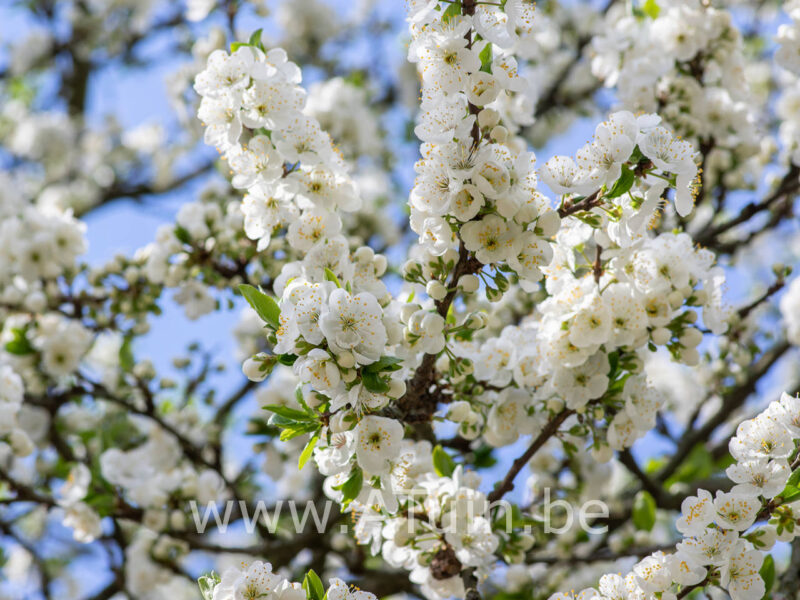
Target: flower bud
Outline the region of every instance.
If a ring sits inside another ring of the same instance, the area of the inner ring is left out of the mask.
[[[387,395],[391,398],[400,398],[405,394],[406,390],[406,384],[404,380],[397,378],[392,378],[389,383],[389,389]]]
[[[404,323],[408,323],[414,313],[420,309],[419,305],[415,303],[407,303],[402,305],[400,309],[400,313],[401,319]]]
[[[9,434],[9,443],[14,454],[18,457],[27,457],[34,451],[34,445],[33,443],[25,431],[21,429],[16,429]]]
[[[184,513],[180,510],[177,509],[171,512],[169,522],[170,520],[170,526],[172,530],[180,531],[185,528],[185,517]]]
[[[536,228],[540,230],[540,235],[545,238],[549,238],[555,235],[558,231],[560,227],[560,222],[561,220],[557,212],[553,210],[547,210],[542,214],[540,215],[536,223]]]
[[[466,293],[473,293],[478,290],[480,281],[476,275],[470,274],[465,274],[460,277],[458,281],[458,286]]]
[[[485,314],[480,312],[476,312],[469,315],[467,319],[466,325],[469,329],[473,330],[477,330],[482,329],[487,326],[487,318]]]
[[[683,303],[684,297],[679,291],[675,290],[668,294],[667,299],[670,305],[674,309],[679,308]]]
[[[460,422],[465,421],[471,411],[471,405],[466,401],[455,401],[448,407],[447,418],[455,422]]]
[[[500,117],[499,113],[495,110],[490,108],[483,108],[478,114],[478,124],[481,129],[493,128],[495,126],[499,123]]]
[[[699,353],[696,348],[683,348],[680,353],[680,358],[681,362],[689,366],[696,366],[699,362]]]
[[[385,274],[388,264],[387,258],[383,255],[379,254],[374,257],[372,261],[375,272],[376,277],[380,277]]]
[[[426,293],[433,299],[437,301],[443,300],[447,294],[447,288],[438,280],[432,280],[427,283],[426,288]]]
[[[613,450],[610,446],[606,444],[601,445],[596,447],[592,447],[590,452],[593,459],[600,463],[606,463],[610,461],[614,454]]]
[[[355,358],[351,351],[344,351],[338,355],[337,354],[336,361],[341,367],[345,369],[350,369],[355,366]]]
[[[452,248],[448,248],[442,256],[442,258],[445,264],[452,262],[453,264],[457,263],[459,259],[459,255],[458,251]]]
[[[249,358],[243,363],[242,368],[243,373],[250,381],[257,382],[263,381],[271,372],[276,363],[276,357],[265,353],[259,353]]]
[[[506,141],[508,137],[508,129],[501,125],[498,125],[491,129],[490,135],[493,140],[499,143],[502,143]]]
[[[662,346],[666,344],[670,341],[672,337],[672,333],[667,328],[660,327],[653,330],[651,335],[653,343],[657,345]]]
[[[353,257],[356,262],[368,262],[372,261],[375,255],[374,250],[368,246],[361,246],[354,252]]]
[[[408,260],[403,264],[402,271],[403,276],[407,277],[416,272],[420,269],[420,265],[414,260]]]
[[[684,346],[688,348],[693,348],[697,346],[702,342],[703,336],[699,330],[695,328],[686,328],[683,332],[679,338],[680,343]]]

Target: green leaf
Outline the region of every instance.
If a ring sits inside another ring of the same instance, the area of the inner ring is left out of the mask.
[[[651,494],[641,489],[637,494],[634,500],[633,511],[633,523],[638,530],[651,531],[655,523],[656,515],[656,504]]]
[[[318,431],[320,427],[318,423],[298,423],[287,428],[282,431],[279,437],[280,441],[286,441],[302,435]]]
[[[648,16],[653,19],[655,19],[659,16],[661,8],[655,0],[646,0],[642,6],[642,11]]]
[[[635,177],[634,173],[627,166],[622,166],[622,172],[620,177],[605,195],[606,198],[611,199],[616,198],[628,192],[634,183]]]
[[[244,47],[249,45],[248,43],[242,42],[232,42],[230,46],[230,52],[232,53],[236,52],[239,48]]]
[[[433,450],[432,456],[434,469],[437,475],[441,477],[447,477],[451,476],[456,467],[455,463],[450,455],[443,449],[441,445],[436,445]]]
[[[314,570],[309,570],[303,581],[303,589],[310,600],[322,600],[325,594],[325,590],[321,580]]]
[[[191,236],[187,229],[179,225],[175,225],[174,232],[176,238],[184,244],[191,245]]]
[[[448,6],[446,10],[442,13],[441,18],[443,23],[447,24],[451,18],[461,14],[461,2],[454,2]]]
[[[319,438],[319,435],[314,435],[309,441],[300,455],[298,463],[298,469],[302,470],[304,466],[312,455],[313,450]]]
[[[25,328],[13,328],[11,331],[13,337],[5,346],[5,350],[11,354],[22,356],[32,354],[36,351],[35,350],[27,338]]]
[[[267,322],[274,330],[280,327],[279,315],[280,317],[280,309],[275,299],[265,294],[253,286],[248,284],[241,284],[237,287],[241,293],[263,321]]]
[[[363,484],[363,473],[360,469],[355,468],[347,480],[340,486],[337,486],[333,489],[337,489],[343,493],[343,505],[346,505],[356,498],[360,492]]]
[[[131,370],[134,365],[134,357],[131,346],[132,346],[132,336],[128,335],[124,339],[119,351],[119,363],[121,368],[126,372]]]
[[[342,286],[340,281],[336,275],[333,271],[326,267],[324,270],[325,279],[334,283],[338,287],[336,288],[341,288]]]
[[[792,473],[787,481],[787,485],[795,487],[800,487],[800,467],[797,467]]]
[[[220,582],[220,576],[213,571],[207,575],[203,575],[198,578],[198,583],[202,596],[204,600],[212,600],[214,589]]]
[[[387,356],[382,356],[378,361],[366,366],[362,370],[362,372],[374,373],[378,373],[382,371],[395,371],[401,368],[400,364],[404,361],[400,358]]]
[[[262,33],[263,29],[260,28],[254,32],[249,39],[248,44],[249,45],[263,50],[264,49],[261,38]]]
[[[385,393],[389,391],[390,387],[383,377],[379,376],[377,373],[367,372],[362,372],[362,383],[367,390],[374,393],[379,394]]]
[[[487,43],[479,55],[481,61],[481,65],[480,70],[487,73],[491,73],[492,61],[493,58],[492,53],[492,44],[487,42]]]
[[[795,487],[788,484],[785,489],[781,493],[781,499],[784,504],[793,502],[800,499],[800,488]]]
[[[761,598],[767,598],[775,580],[775,567],[773,558],[769,553],[765,557],[761,567],[759,573],[765,584],[765,595]]]
[[[283,354],[278,356],[278,361],[282,364],[288,366],[292,366],[296,361],[298,357],[293,354]]]
[[[313,418],[305,412],[282,405],[265,405],[263,408],[293,422],[304,422],[313,420]]]

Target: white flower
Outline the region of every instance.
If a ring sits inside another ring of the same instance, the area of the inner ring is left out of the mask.
[[[600,352],[595,354],[581,365],[573,368],[560,367],[556,369],[553,379],[553,384],[556,391],[570,409],[577,409],[585,406],[588,401],[601,397],[608,387],[608,378],[609,364],[607,354]]]
[[[296,206],[290,201],[290,197],[282,190],[273,186],[257,185],[250,188],[243,199],[242,210],[244,217],[244,230],[247,237],[253,240],[258,240],[257,250],[262,251],[269,245],[273,232],[277,229],[284,226],[295,218],[298,212]]]
[[[301,110],[304,102],[304,93],[302,89],[296,86],[290,85],[279,79],[268,79],[254,82],[242,95],[242,121],[248,128],[255,129],[265,127],[271,129],[277,129],[297,112]]]
[[[388,472],[391,463],[400,453],[403,434],[403,426],[396,420],[384,417],[369,415],[362,418],[356,428],[357,441],[356,446],[356,455],[359,466],[371,475],[379,475]]]
[[[612,328],[611,313],[602,296],[597,292],[593,292],[582,299],[576,310],[575,316],[569,326],[569,338],[571,343],[578,347],[585,347],[601,345],[607,342],[610,336]]]
[[[329,579],[329,587],[326,596],[327,600],[376,600],[376,596],[371,593],[357,589],[351,589],[343,580],[336,578]]]
[[[266,135],[258,135],[251,138],[246,147],[234,146],[227,154],[227,160],[234,174],[231,183],[236,189],[249,189],[257,183],[268,184],[281,176],[283,168],[283,161]]]
[[[771,404],[767,412],[772,415],[789,430],[794,438],[800,438],[800,396],[791,396],[787,393],[783,393],[779,401]]]
[[[461,231],[462,239],[466,248],[474,252],[477,259],[484,264],[488,264],[502,261],[506,259],[512,250],[514,242],[519,233],[519,226],[513,223],[509,224],[499,216],[489,214],[479,221],[472,221],[463,225]]]
[[[779,494],[784,488],[790,473],[790,469],[784,460],[768,460],[764,458],[757,458],[752,460],[744,461],[730,465],[726,470],[727,477],[739,485],[732,487],[732,492],[743,494],[750,497],[761,496],[771,498]]]
[[[736,546],[728,562],[723,565],[720,574],[720,583],[728,592],[733,600],[758,600],[764,596],[765,590],[765,584],[759,572],[765,556],[760,552],[752,549],[743,541],[739,541]]]
[[[83,543],[90,543],[102,535],[101,519],[97,513],[89,506],[83,502],[74,502],[65,509],[65,515],[63,521],[64,525],[73,529],[73,536],[76,541]]]
[[[778,28],[777,39],[779,46],[775,53],[774,58],[777,64],[795,74],[800,76],[800,19],[796,19],[790,24],[783,24]]]
[[[671,575],[674,581],[683,586],[691,586],[699,583],[706,577],[707,571],[704,567],[696,564],[689,555],[682,551],[678,551],[669,557],[669,566]]]
[[[214,589],[213,600],[243,600],[247,599],[272,600],[277,600],[277,591],[281,582],[285,580],[272,571],[271,563],[256,561],[248,566],[244,566],[240,569],[231,568],[223,572],[221,579]]]
[[[205,69],[196,76],[194,87],[196,91],[203,96],[219,97],[242,91],[250,82],[250,70],[254,61],[254,55],[249,47],[241,47],[230,56],[225,50],[216,50],[209,55]]]
[[[543,277],[540,268],[549,264],[553,256],[553,251],[550,243],[542,239],[532,232],[528,231],[515,236],[507,260],[509,266],[524,280],[530,282],[537,282]]]
[[[692,210],[694,200],[692,196],[691,187],[692,182],[697,173],[697,166],[694,160],[694,149],[690,143],[676,138],[664,127],[655,127],[639,138],[639,146],[642,153],[654,163],[659,169],[678,175],[678,181],[676,197],[676,210],[680,216],[687,216]]]
[[[299,218],[293,220],[289,226],[286,238],[291,246],[298,250],[307,251],[320,239],[337,236],[341,230],[341,220],[336,214],[320,208],[316,208],[304,211]]]
[[[532,433],[535,422],[527,413],[527,409],[531,402],[531,395],[523,390],[508,388],[500,393],[491,405],[487,421],[487,426],[484,436],[487,442],[493,446],[498,447],[514,443],[518,438],[520,434]]]
[[[472,566],[481,566],[486,564],[492,557],[499,544],[499,540],[492,532],[491,525],[487,519],[481,516],[475,516],[466,523],[464,527],[456,527],[457,531],[446,531],[445,536],[446,541],[453,546],[456,556],[463,565]]]
[[[610,312],[610,316],[612,332],[610,341],[615,346],[624,346],[635,347],[639,339],[647,334],[648,317],[642,302],[630,286],[626,284],[617,283],[609,286],[603,293],[603,299]]]
[[[383,312],[374,295],[364,292],[353,296],[343,289],[339,288],[331,292],[319,323],[331,349],[337,354],[347,350],[353,350],[359,364],[368,364],[378,360],[383,352],[387,338],[387,332],[382,320]]]
[[[179,291],[174,296],[174,300],[179,304],[183,306],[187,318],[191,320],[195,320],[206,314],[213,312],[217,305],[216,301],[208,292],[207,288],[202,282],[195,280],[191,280],[181,284]]]
[[[711,494],[706,490],[700,489],[697,496],[689,496],[682,501],[681,506],[681,516],[676,522],[676,526],[677,530],[686,536],[698,536],[702,535],[706,528],[714,519],[715,515],[715,511]]]
[[[325,392],[330,392],[338,388],[341,380],[339,369],[332,357],[323,349],[317,348],[312,350],[305,355],[298,358],[293,365],[294,371],[302,383],[310,383],[314,390]]]
[[[408,323],[408,332],[414,336],[412,346],[415,351],[430,354],[437,354],[444,349],[446,340],[444,334],[445,321],[443,317],[437,313],[424,310],[418,310],[410,316]]]
[[[18,406],[23,402],[24,388],[22,378],[8,365],[0,365],[0,406],[7,404]]]
[[[784,426],[775,419],[762,414],[753,419],[742,422],[737,428],[736,435],[729,443],[729,449],[733,457],[738,461],[744,461],[748,459],[761,457],[779,459],[788,457],[794,451],[794,444],[791,436]]]
[[[633,151],[639,131],[639,127],[633,114],[626,111],[611,114],[609,120],[597,126],[594,140],[576,152],[577,163],[583,172],[589,173],[588,178],[596,188],[612,185],[621,176],[621,167],[630,157]]]
[[[433,39],[418,49],[419,67],[424,82],[440,89],[446,94],[453,94],[466,88],[469,74],[479,70],[480,66],[480,60],[474,50],[466,47],[466,41],[465,37],[459,37],[437,38]]]
[[[755,495],[743,495],[737,492],[726,492],[718,491],[714,501],[714,507],[717,513],[716,521],[719,526],[737,531],[743,531],[749,528],[754,522],[762,505]]]
[[[88,467],[82,463],[76,463],[70,470],[66,481],[59,491],[59,503],[65,506],[69,506],[81,500],[86,496],[91,480],[91,473]]]
[[[581,193],[588,190],[593,184],[588,181],[588,173],[580,169],[571,157],[563,156],[554,156],[545,163],[540,169],[538,173],[541,179],[555,194],[560,195],[572,193]]]
[[[649,593],[660,592],[665,590],[670,586],[672,579],[666,555],[659,551],[643,559],[633,567],[633,571],[642,590]]]
[[[701,565],[711,565],[720,566],[725,564],[729,560],[739,536],[735,531],[728,529],[719,529],[705,528],[699,536],[687,538],[677,544],[678,550],[685,552],[692,560]]]
[[[347,405],[351,406],[356,413],[361,414],[368,412],[377,410],[388,404],[389,398],[385,395],[371,392],[361,384],[356,384],[346,392],[343,392],[336,396],[330,406],[330,411],[334,412]]]

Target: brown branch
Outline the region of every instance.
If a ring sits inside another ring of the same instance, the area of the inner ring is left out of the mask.
[[[568,409],[564,409],[548,422],[540,433],[533,441],[524,453],[514,461],[509,471],[504,478],[487,497],[490,503],[497,501],[514,488],[514,480],[527,463],[534,455],[551,437],[557,433],[558,429],[568,417],[572,415],[575,411]]]
[[[712,247],[720,235],[736,227],[747,222],[754,216],[763,211],[767,210],[774,204],[783,198],[800,190],[800,166],[792,165],[776,189],[763,200],[759,202],[752,202],[744,207],[737,216],[725,222],[715,226],[706,228],[696,236],[696,243]]]
[[[602,198],[599,189],[590,195],[583,198],[577,202],[570,200],[565,201],[558,210],[558,214],[562,219],[578,212],[586,211],[598,206],[602,203]]]
[[[754,366],[748,377],[744,383],[732,389],[724,395],[720,409],[700,427],[696,429],[687,429],[680,440],[676,449],[669,461],[656,477],[657,481],[662,482],[669,478],[678,468],[697,444],[709,439],[714,430],[728,419],[734,411],[741,407],[747,399],[755,390],[757,383],[789,349],[790,346],[785,340],[764,353]]]

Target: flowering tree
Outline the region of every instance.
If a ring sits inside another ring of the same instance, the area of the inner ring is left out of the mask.
[[[800,228],[794,216],[800,185],[800,4],[696,0],[592,3],[510,0],[417,0],[346,7],[309,0],[288,2],[273,16],[258,2],[190,0],[186,6],[73,1],[22,6],[37,27],[11,45],[2,75],[0,245],[0,593],[9,597],[246,600],[362,600],[401,593],[429,599],[677,599],[693,594],[747,600],[797,597],[800,581],[800,278],[790,278],[800,250]],[[88,93],[106,68],[149,69],[171,53],[184,59],[169,79],[171,122],[126,129],[113,114],[98,124]],[[87,265],[87,222],[96,209],[127,198],[150,207],[181,190],[191,197],[139,252]],[[175,349],[172,367],[149,361],[138,350],[171,297],[204,343]],[[243,374],[230,391],[221,382],[205,315],[243,309],[235,331]],[[404,63],[392,62],[398,39],[405,39]]]

